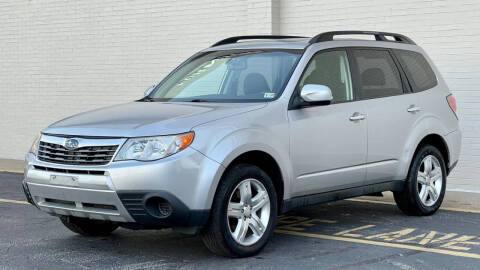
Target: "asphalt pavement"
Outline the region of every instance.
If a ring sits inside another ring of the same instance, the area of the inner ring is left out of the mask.
[[[280,217],[274,237],[260,254],[250,258],[232,259],[215,256],[205,249],[199,236],[188,236],[169,230],[151,231],[138,231],[118,229],[109,237],[81,237],[64,228],[57,218],[41,212],[27,203],[21,190],[22,174],[0,173],[0,269],[405,269],[480,269],[480,194],[447,192],[447,199],[443,209],[428,217],[411,217],[403,215],[396,207],[388,194],[385,198],[368,197],[325,204],[299,209]]]

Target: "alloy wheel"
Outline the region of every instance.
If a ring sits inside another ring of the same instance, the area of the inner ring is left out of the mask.
[[[235,187],[229,199],[227,213],[227,221],[230,233],[234,240],[240,245],[247,246],[254,244],[262,237],[266,230],[269,223],[270,215],[270,201],[268,193],[264,185],[257,179],[250,178],[242,181]]]
[[[417,173],[417,188],[419,197],[421,201],[424,205],[429,207],[434,205],[437,201],[441,193],[442,188],[443,184],[443,174],[441,166],[439,161],[436,157],[432,155],[427,155],[422,161]]]

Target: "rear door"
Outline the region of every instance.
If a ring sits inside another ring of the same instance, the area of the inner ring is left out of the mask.
[[[356,75],[360,98],[365,106],[368,120],[367,175],[365,184],[371,184],[403,179],[395,179],[400,160],[406,148],[406,142],[416,121],[419,117],[417,96],[410,93],[410,89],[398,62],[389,49],[379,48],[361,48],[352,50],[354,71]]]

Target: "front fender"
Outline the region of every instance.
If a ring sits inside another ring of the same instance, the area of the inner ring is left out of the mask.
[[[208,196],[212,201],[224,170],[236,158],[244,153],[252,151],[261,151],[270,155],[277,163],[283,177],[284,185],[284,198],[289,198],[290,194],[292,174],[291,163],[289,159],[289,145],[288,122],[281,117],[273,112],[262,112],[260,113],[250,112],[239,116],[219,120],[212,123],[198,126],[193,129],[195,133],[195,138],[194,142],[191,146],[209,158],[221,164],[222,164],[222,171],[217,173],[216,177],[213,181]],[[268,123],[268,125],[262,125],[262,123]]]

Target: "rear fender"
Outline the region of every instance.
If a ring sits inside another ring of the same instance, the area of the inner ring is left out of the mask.
[[[432,134],[439,135],[445,141],[444,135],[448,133],[447,129],[439,118],[433,115],[425,115],[417,120],[405,144],[404,150],[396,173],[395,180],[402,180],[406,179],[414,154],[418,147],[420,142],[427,136]]]

